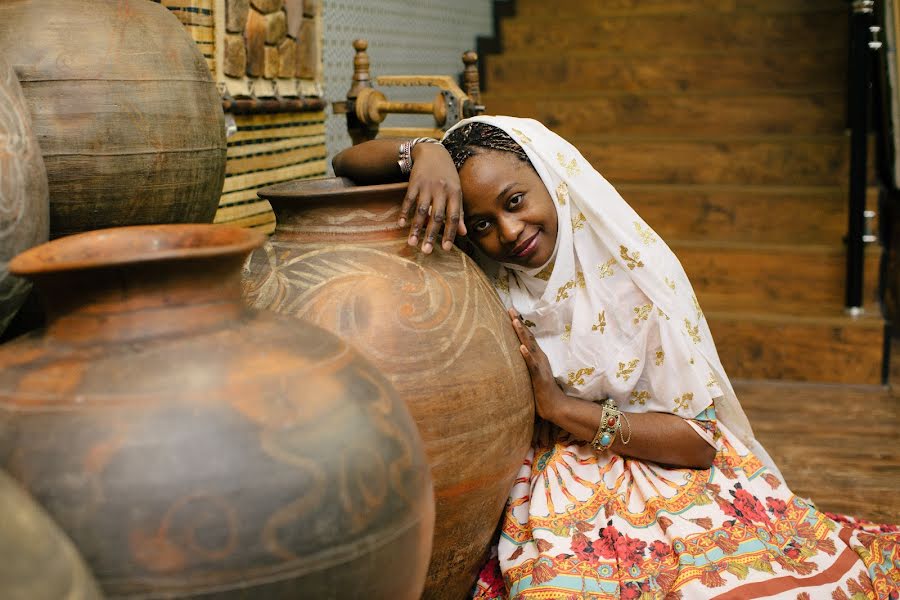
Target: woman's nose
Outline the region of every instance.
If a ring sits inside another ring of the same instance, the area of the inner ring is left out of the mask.
[[[500,217],[498,224],[499,233],[501,242],[505,244],[515,243],[518,239],[525,225],[519,220],[510,215],[509,216]]]

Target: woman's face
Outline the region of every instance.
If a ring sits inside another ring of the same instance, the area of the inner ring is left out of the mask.
[[[463,196],[465,220],[468,236],[487,256],[499,262],[512,263],[528,268],[537,268],[549,261],[555,247],[558,225],[557,213],[551,197],[542,181],[532,166],[509,152],[486,150],[469,158],[459,172]]]

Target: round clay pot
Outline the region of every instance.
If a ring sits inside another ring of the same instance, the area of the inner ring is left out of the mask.
[[[159,225],[102,230],[58,239],[20,254],[11,264],[12,272],[31,278],[47,302],[48,327],[0,347],[0,462],[43,506],[76,543],[106,594],[118,598],[342,598],[417,599],[424,583],[433,530],[433,496],[426,458],[414,422],[384,376],[336,336],[296,319],[250,310],[241,298],[241,266],[252,249],[262,244],[262,235],[243,229],[212,225]]]
[[[220,96],[203,56],[175,15],[158,3],[144,0],[17,0],[0,3],[0,55],[15,68],[22,86],[47,169],[50,192],[50,234],[53,238],[81,231],[125,225],[212,221],[222,192],[226,154],[224,118]]]
[[[259,194],[271,202],[277,217],[276,231],[265,246],[254,253],[245,270],[244,292],[253,305],[308,319],[349,341],[387,375],[410,409],[425,442],[435,484],[437,514],[433,556],[424,598],[464,598],[477,576],[516,474],[528,449],[533,427],[533,398],[530,380],[508,317],[492,286],[470,258],[456,249],[425,255],[406,244],[406,232],[396,224],[407,184],[355,187],[349,180],[334,178],[287,183],[267,188]]]
[[[100,600],[102,596],[94,580],[71,541],[21,487],[4,473],[0,472],[0,539],[0,588],[4,600]]]
[[[10,276],[7,267],[8,261],[17,254],[33,246],[46,241],[48,236],[48,202],[47,179],[39,147],[32,131],[30,117],[18,82],[12,68],[0,59],[0,335],[25,299],[31,287],[26,280]]]

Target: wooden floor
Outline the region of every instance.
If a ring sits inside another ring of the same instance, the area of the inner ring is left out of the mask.
[[[810,499],[822,510],[845,513],[883,523],[900,524],[900,378],[900,343],[894,342],[892,387],[770,382],[734,381],[736,392],[753,426],[756,436],[779,466],[793,492],[802,497]]]

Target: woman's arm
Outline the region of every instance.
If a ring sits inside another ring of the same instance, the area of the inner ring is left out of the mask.
[[[421,143],[414,146],[411,155],[413,163],[407,194],[401,206],[399,223],[402,228],[410,221],[409,245],[415,246],[422,241],[422,251],[427,254],[431,252],[443,230],[442,246],[444,250],[451,250],[456,234],[465,235],[462,196],[458,173],[448,153],[441,144]],[[361,184],[373,184],[403,181],[404,177],[398,163],[401,140],[384,139],[368,141],[341,151],[332,159],[335,175],[348,177]]]
[[[675,466],[706,469],[710,467],[715,457],[715,450],[683,419],[675,415],[663,413],[626,413],[632,431],[630,442],[626,445],[622,443],[621,435],[617,435],[610,450],[620,455]],[[517,312],[511,308],[510,315],[521,343],[520,350],[531,373],[536,410],[541,417],[557,425],[579,439],[591,441],[599,428],[603,410],[600,404],[566,395],[555,381],[547,358],[528,329],[521,321]]]

